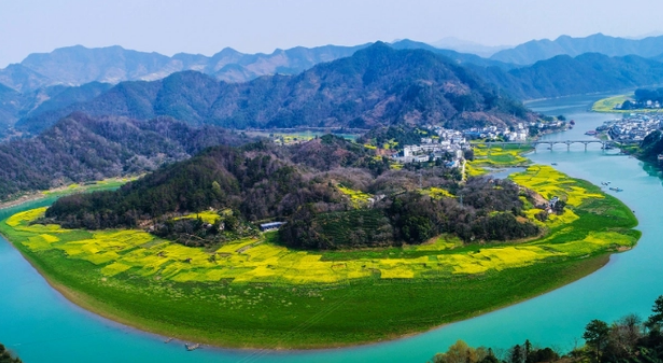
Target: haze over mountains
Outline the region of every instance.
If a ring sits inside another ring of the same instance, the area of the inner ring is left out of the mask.
[[[96,82],[116,84],[123,81],[136,80],[157,80],[179,71],[194,70],[228,82],[245,82],[264,75],[282,74],[295,75],[317,64],[349,56],[358,50],[368,47],[373,43],[354,46],[340,46],[330,45],[312,48],[298,47],[285,50],[278,49],[270,54],[243,54],[231,48],[226,48],[210,57],[198,54],[180,53],[170,57],[156,53],[151,53],[128,50],[118,46],[99,48],[86,48],[81,45],[56,49],[52,52],[31,54],[19,64],[13,64],[0,71],[0,83],[19,92],[32,91],[41,88],[56,85],[76,86],[91,82]],[[494,61],[471,54],[463,54],[450,50],[439,49],[424,43],[407,40],[403,40],[390,44],[396,49],[424,49],[445,55],[461,63],[471,62],[480,65],[505,67],[498,61]]]
[[[488,59],[476,55],[441,49],[419,42],[404,39],[390,44],[374,43],[350,47],[332,46],[278,50],[270,54],[243,54],[228,48],[210,57],[180,53],[172,57],[114,47],[91,49],[78,46],[59,49],[50,53],[30,55],[22,62],[0,70],[0,137],[35,135],[72,112],[83,111],[95,116],[112,115],[146,119],[166,115],[194,125],[212,124],[235,128],[312,127],[367,127],[404,122],[446,122],[450,125],[477,125],[509,122],[507,115],[517,118],[524,114],[508,97],[522,100],[598,92],[606,92],[663,83],[663,37],[651,37],[638,40],[609,37],[600,34],[584,38],[561,37],[554,41],[532,41],[511,49],[500,51]],[[530,65],[517,64],[550,57]],[[491,100],[499,94],[500,106]]]
[[[158,80],[178,71],[195,70],[212,75],[221,80],[236,82],[249,80],[259,76],[279,73],[296,74],[316,64],[348,56],[367,45],[349,47],[329,46],[310,48],[299,47],[286,50],[277,49],[272,54],[243,54],[231,48],[226,48],[210,57],[202,55],[180,53],[170,57],[156,53],[148,53],[125,49],[119,46],[89,49],[79,45],[57,49],[49,53],[36,53],[30,55],[20,63],[11,65],[0,71],[0,83],[21,92],[34,90],[41,87],[56,85],[75,86],[95,81],[105,83],[117,83],[129,80]]]
[[[331,127],[364,128],[400,123],[419,124],[446,121],[451,125],[486,124],[504,125],[526,115],[524,108],[508,98],[501,96],[495,87],[487,84],[474,74],[450,59],[419,49],[396,50],[382,42],[356,52],[353,56],[318,65],[296,76],[275,75],[262,77],[246,83],[231,83],[219,81],[208,75],[193,71],[179,72],[157,81],[123,82],[88,102],[76,103],[58,110],[22,119],[16,125],[17,129],[35,134],[72,112],[81,111],[97,116],[112,114],[140,119],[148,119],[158,116],[169,116],[194,125],[210,124],[234,128],[248,128]]]
[[[647,58],[657,57],[663,55],[663,36],[649,37],[642,39],[630,39],[607,36],[599,33],[583,38],[575,38],[564,35],[554,40],[533,40],[509,49],[502,50],[492,55],[490,59],[512,64],[523,65],[533,64],[538,61],[549,59],[558,55],[568,55],[572,57],[587,53],[599,53],[610,56],[618,56],[635,55]]]

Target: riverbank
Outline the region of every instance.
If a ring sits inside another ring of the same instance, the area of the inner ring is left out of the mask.
[[[638,223],[628,208],[590,184],[543,170],[534,170],[522,176],[530,188],[552,191],[538,180],[561,186],[553,192],[569,195],[571,214],[548,220],[548,235],[543,239],[524,244],[474,245],[451,248],[443,242],[414,248],[384,250],[377,254],[373,251],[323,253],[314,260],[304,258],[301,267],[291,257],[269,254],[270,248],[277,248],[267,243],[260,244],[260,253],[230,253],[229,260],[235,260],[234,265],[209,266],[207,260],[193,259],[186,263],[187,256],[174,253],[163,262],[161,241],[147,241],[141,246],[118,252],[116,260],[92,263],[88,254],[95,239],[89,232],[64,230],[51,226],[29,226],[29,218],[2,221],[0,230],[56,288],[71,300],[87,309],[122,323],[166,336],[225,347],[283,349],[309,349],[347,346],[391,339],[425,331],[450,322],[466,319],[545,293],[592,273],[605,264],[610,253],[634,246],[640,234],[630,229]],[[268,263],[278,270],[280,260],[288,260],[294,275],[314,275],[323,269],[340,280],[330,283],[298,283],[253,273],[259,267],[239,264],[236,259],[247,256],[250,261],[266,256],[280,257]],[[211,281],[201,278],[212,271],[237,275]],[[363,271],[362,265],[368,265],[369,276],[353,278],[353,262],[357,261],[357,271]],[[171,276],[165,274],[164,269],[177,263],[187,268]],[[118,263],[129,268],[110,276],[107,267]],[[335,265],[347,265],[342,272]],[[247,275],[258,279],[246,280]]]
[[[26,203],[40,200],[52,197],[58,197],[78,193],[83,193],[104,190],[110,190],[118,188],[129,181],[137,179],[140,176],[132,176],[134,177],[118,178],[110,178],[86,184],[70,184],[70,185],[37,192],[26,193],[26,194],[6,200],[0,201],[0,210],[15,207]]]

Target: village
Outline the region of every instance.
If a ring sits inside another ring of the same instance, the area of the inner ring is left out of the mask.
[[[541,122],[519,123],[511,128],[506,127],[490,126],[460,130],[447,129],[438,125],[425,125],[421,127],[435,136],[421,138],[420,145],[404,145],[402,151],[392,156],[394,160],[402,163],[423,162],[442,160],[446,161],[445,166],[450,167],[459,167],[462,163],[465,151],[473,149],[469,141],[474,140],[515,141],[526,141],[530,135],[530,129],[541,131],[563,127],[566,123],[560,120],[549,122]]]
[[[663,128],[663,115],[653,115],[641,113],[630,114],[619,120],[606,121],[602,126],[596,128],[595,132],[589,131],[587,134],[592,136],[605,133],[612,140],[624,142],[632,142],[641,141],[652,132]]]

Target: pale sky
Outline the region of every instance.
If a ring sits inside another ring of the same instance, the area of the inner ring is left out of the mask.
[[[276,48],[287,48],[299,45],[312,46],[329,44],[352,45],[379,40],[389,41],[406,38],[428,42],[451,36],[488,45],[517,44],[533,39],[555,38],[563,34],[579,37],[601,32],[608,35],[630,37],[663,32],[663,1],[657,0],[486,0],[256,0],[218,0],[0,0],[0,67],[19,62],[30,53],[49,52],[56,48],[79,44],[89,47],[116,45],[142,51],[155,51],[167,55],[182,52],[211,55],[228,46],[247,53],[271,52]]]

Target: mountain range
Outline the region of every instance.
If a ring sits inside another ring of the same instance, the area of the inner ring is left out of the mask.
[[[505,95],[521,100],[613,91],[663,83],[663,62],[636,56],[612,57],[590,52],[576,57],[562,55],[521,68],[478,65],[467,58],[465,62],[423,49],[414,49],[420,45],[401,42],[401,51],[382,42],[356,52],[353,56],[318,65],[296,76],[276,75],[263,77],[244,83],[228,83],[202,73],[193,71],[178,72],[158,81],[131,81],[112,86],[99,83],[66,89],[21,116],[14,116],[14,129],[20,133],[37,134],[71,112],[81,111],[94,115],[118,115],[141,119],[169,116],[194,125],[211,124],[234,128],[329,127],[363,128],[401,123],[417,124],[447,122],[447,126],[474,126],[488,124],[502,125],[523,117],[529,117],[524,109]],[[20,98],[20,93],[4,88],[1,93]],[[0,107],[7,114],[11,112],[11,103],[4,102]],[[41,97],[43,92],[32,92],[32,99]]]
[[[295,75],[317,64],[350,56],[358,50],[366,48],[373,43],[354,46],[340,46],[330,45],[312,48],[298,47],[285,50],[278,49],[270,54],[243,54],[231,48],[226,48],[210,57],[198,54],[180,53],[170,57],[157,53],[151,53],[128,50],[118,46],[99,48],[86,48],[81,45],[57,49],[52,52],[31,54],[20,63],[10,65],[0,71],[0,83],[19,92],[27,92],[54,85],[76,86],[92,82],[116,84],[120,82],[134,80],[144,80],[149,81],[161,79],[173,73],[186,70],[194,70],[228,82],[245,82],[261,76],[278,74]],[[425,49],[443,54],[461,63],[470,61],[480,65],[502,65],[497,61],[488,60],[472,54],[464,54],[436,48],[424,43],[404,40],[391,44],[396,49]]]
[[[539,61],[549,59],[559,55],[567,55],[574,57],[587,53],[599,53],[609,56],[616,56],[637,55],[645,58],[660,57],[663,52],[663,36],[648,37],[643,39],[630,39],[607,36],[599,33],[584,38],[575,38],[564,35],[554,40],[533,40],[509,49],[502,50],[492,55],[490,59],[498,61],[520,65],[529,65]]]
[[[474,54],[483,57],[487,58],[502,50],[512,48],[512,46],[489,46],[474,42],[461,39],[454,37],[446,37],[429,44],[435,47],[442,49],[446,49],[464,53]]]
[[[544,61],[540,61],[531,66],[507,70],[491,67],[471,67],[486,82],[495,84],[512,96],[520,100],[557,97],[602,92],[622,92],[626,89],[663,83],[663,63],[658,61],[637,56],[610,57],[602,54],[594,53],[586,53],[574,58],[567,55],[560,55]]]
[[[14,127],[18,130],[35,134],[72,112],[81,111],[95,116],[114,115],[142,119],[167,116],[195,125],[210,124],[233,128],[345,127],[361,129],[398,123],[415,124],[447,122],[448,126],[493,124],[502,126],[529,116],[525,109],[516,102],[504,96],[494,87],[454,60],[422,49],[396,50],[386,44],[378,42],[345,58],[317,65],[295,76],[278,75],[261,77],[246,83],[228,83],[196,71],[177,72],[161,80],[123,82],[88,101],[75,103],[57,110],[46,112],[21,119]]]

